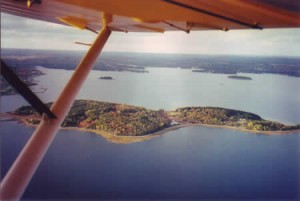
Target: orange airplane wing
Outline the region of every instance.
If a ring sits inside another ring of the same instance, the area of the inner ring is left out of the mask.
[[[82,29],[88,29],[96,31],[101,30],[101,13],[108,13],[113,15],[113,20],[108,24],[112,31],[135,32],[161,32],[179,30],[187,32],[194,30],[215,30],[248,29],[281,28],[300,27],[300,4],[299,0],[287,0],[283,1],[279,0],[95,0],[91,1],[81,0],[1,0],[1,12],[56,23],[64,24]]]

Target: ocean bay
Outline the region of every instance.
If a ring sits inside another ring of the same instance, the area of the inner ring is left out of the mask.
[[[195,106],[204,106],[221,107],[240,110],[254,113],[259,115],[263,118],[289,124],[296,124],[300,123],[300,93],[300,78],[270,74],[250,74],[242,73],[239,75],[245,75],[250,77],[254,80],[249,81],[228,79],[226,74],[198,73],[191,72],[191,69],[169,68],[153,68],[147,68],[149,73],[116,72],[98,71],[92,71],[79,94],[77,99],[86,99],[127,104],[145,107],[151,109],[157,109],[172,110],[180,107]],[[42,68],[47,72],[45,76],[38,77],[39,83],[38,87],[47,88],[46,92],[38,96],[46,102],[53,101],[58,95],[64,84],[72,74],[72,71],[49,69]],[[111,76],[115,80],[98,80],[99,76]]]
[[[146,141],[126,145],[110,143],[100,136],[92,133],[60,130],[46,157],[25,194],[25,198],[58,198],[62,199],[71,198],[128,198],[188,198],[192,199],[207,198],[252,198],[288,198],[295,199],[299,192],[299,134],[280,135],[273,136],[259,135],[224,129],[200,127],[191,127],[169,132],[159,137]],[[222,74],[194,73],[187,69],[155,68],[147,68],[148,73],[114,72],[92,71],[78,98],[123,103],[155,109],[162,109],[169,110],[177,107],[194,106],[211,106],[231,108],[256,113],[264,118],[292,124],[300,123],[300,97],[299,92],[300,82],[299,78],[278,75],[260,74],[240,74],[252,77],[252,81],[232,80]],[[3,165],[1,172],[5,172],[34,129],[12,122],[1,122],[2,154]],[[38,95],[46,102],[53,101],[72,71],[47,69],[42,68],[46,75],[38,77],[39,82],[35,89],[48,88],[46,92]],[[13,104],[15,97],[6,96],[1,100],[1,111],[7,104],[12,109],[24,103],[18,99]],[[114,80],[98,80],[99,76],[112,76]]]

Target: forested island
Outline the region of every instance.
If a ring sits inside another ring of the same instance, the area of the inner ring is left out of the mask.
[[[76,100],[71,109],[68,115],[62,124],[62,127],[76,128],[85,129],[99,133],[104,132],[116,136],[142,136],[170,130],[187,126],[199,125],[218,126],[260,133],[265,133],[269,134],[300,129],[300,125],[286,125],[276,122],[265,120],[255,114],[247,112],[236,110],[214,107],[190,107],[180,108],[173,111],[156,110],[152,110],[141,107],[133,106],[124,104],[120,104],[87,100]],[[22,106],[13,113],[20,116],[37,114],[31,106]],[[40,120],[26,119],[27,124],[38,124]],[[48,103],[49,107],[52,103]]]
[[[104,77],[100,77],[97,79],[106,80],[112,80],[114,79],[110,76],[102,76]]]
[[[252,78],[245,76],[232,75],[228,75],[230,76],[226,76],[231,79],[245,80],[252,80]]]
[[[73,105],[68,115],[62,124],[62,127],[73,127],[84,128],[94,130],[99,130],[107,132],[114,135],[129,136],[137,136],[151,134],[171,126],[171,120],[163,110],[156,111],[134,106],[123,104],[118,104],[106,102],[102,102],[86,100],[76,100]],[[25,106],[18,108],[15,112],[15,114],[24,115],[31,115],[36,113],[34,109],[30,106]],[[37,120],[31,120],[26,121],[31,124],[37,124],[40,122]],[[49,103],[47,105],[49,106],[53,103]]]

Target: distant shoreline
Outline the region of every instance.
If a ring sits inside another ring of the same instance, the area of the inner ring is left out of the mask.
[[[103,65],[99,64],[99,63],[94,66],[94,70],[135,72],[140,73],[145,73],[149,72],[144,68],[149,66],[154,67],[165,67],[187,69],[191,69],[197,71],[203,69],[203,72],[211,73],[226,74],[248,73],[257,74],[266,74],[283,75],[295,77],[300,77],[300,69],[298,64],[300,60],[300,56],[276,55],[234,55],[218,54],[214,55],[169,53],[153,53],[121,52],[104,52],[101,56]],[[74,70],[82,56],[82,51],[66,50],[48,50],[28,49],[2,48],[2,58],[6,61],[14,63],[14,67],[19,68],[30,67],[35,66],[34,61],[38,59],[39,61],[39,65],[51,69],[57,69]],[[54,60],[55,57],[55,62],[48,62],[48,60]]]

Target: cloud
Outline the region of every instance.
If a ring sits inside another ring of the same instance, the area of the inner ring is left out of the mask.
[[[139,33],[113,33],[103,51],[157,52],[166,53],[218,54],[236,54],[259,55],[288,56],[300,56],[300,29],[267,29],[262,31],[258,30],[233,30],[228,32],[218,31],[205,31],[193,32],[189,34],[182,32],[166,32],[165,34]],[[97,37],[94,33],[87,31],[82,31],[71,27],[50,23],[29,19],[23,18],[1,13],[1,46],[5,48],[23,48],[71,50],[86,49],[86,46],[75,45],[73,41],[77,41],[90,43]]]

